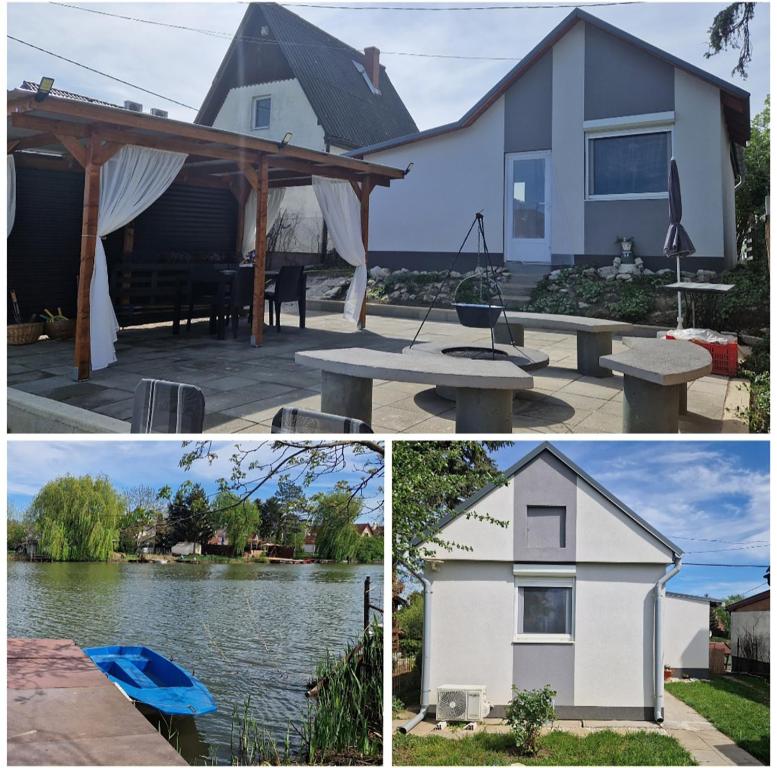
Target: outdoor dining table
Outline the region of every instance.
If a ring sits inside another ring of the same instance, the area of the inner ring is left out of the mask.
[[[691,306],[692,326],[695,327],[695,296],[698,294],[703,294],[720,296],[724,295],[734,288],[733,284],[710,283],[694,282],[675,282],[662,286],[663,289],[688,294]]]

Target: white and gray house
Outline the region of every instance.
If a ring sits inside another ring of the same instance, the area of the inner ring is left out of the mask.
[[[708,676],[709,599],[666,592],[666,584],[682,566],[682,550],[552,445],[544,442],[506,471],[507,483],[487,486],[464,502],[440,524],[439,538],[467,548],[431,546],[421,578],[425,581],[425,639],[423,659],[422,704],[429,713],[440,707],[440,691],[458,689],[483,691],[493,717],[501,715],[516,686],[520,691],[549,685],[556,691],[555,706],[561,718],[662,720],[664,666],[670,666],[674,675]],[[486,515],[502,525],[482,519]]]
[[[552,266],[609,264],[620,252],[618,237],[633,237],[634,252],[652,269],[670,266],[661,253],[668,224],[667,176],[670,157],[677,160],[683,196],[683,222],[697,249],[687,268],[720,270],[736,262],[735,187],[744,174],[742,150],[751,133],[748,92],[576,8],[460,119],[452,123],[360,148],[351,155],[396,167],[414,166],[400,186],[375,191],[371,205],[369,265],[426,269],[448,266],[477,210],[484,213],[488,246],[498,264]]]

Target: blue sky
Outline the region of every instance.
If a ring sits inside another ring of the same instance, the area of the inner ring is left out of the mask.
[[[293,11],[359,50],[374,44],[382,50],[381,59],[419,127],[424,129],[457,119],[571,11],[569,7],[459,11],[346,10],[288,5]],[[243,3],[218,3],[152,3],[90,4],[93,9],[224,33],[226,37],[166,28],[89,13],[50,3],[8,3],[8,31],[11,35],[195,107],[200,106],[247,5]],[[752,25],[753,59],[747,81],[730,76],[738,54],[730,50],[706,60],[707,28],[724,3],[646,3],[628,5],[585,7],[587,11],[683,59],[751,91],[751,112],[760,111],[769,88],[769,4],[759,2]],[[8,40],[8,83],[16,87],[23,79],[39,80],[42,75],[54,76],[59,87],[121,104],[126,98],[169,110],[171,117],[191,121],[195,113]],[[409,53],[424,53],[503,57],[506,61],[438,59],[401,55]],[[334,5],[356,5],[349,1]]]
[[[743,566],[769,563],[769,444],[764,441],[565,441],[553,444],[639,515],[684,550],[683,561],[687,563],[731,563]],[[669,583],[668,590],[692,594],[722,597],[752,589],[751,595],[766,587],[762,568],[740,567],[699,567],[687,565]],[[499,451],[496,456],[499,467],[505,469],[537,446],[538,442],[521,441]]]
[[[45,483],[61,475],[105,474],[119,490],[124,490],[140,485],[149,485],[157,489],[168,484],[174,489],[187,479],[200,483],[209,494],[217,492],[217,480],[231,474],[230,458],[234,442],[214,440],[214,449],[219,458],[210,465],[205,461],[198,461],[187,472],[177,466],[184,451],[179,441],[13,441],[8,443],[8,505],[22,511]],[[307,495],[330,490],[338,480],[354,480],[358,474],[358,467],[363,465],[366,458],[350,454],[348,469],[318,480],[306,489]],[[382,488],[375,486],[364,503],[373,510],[382,498]],[[277,482],[272,480],[259,491],[258,498],[269,498],[277,488]],[[263,460],[270,457],[272,443],[264,442],[259,455]],[[382,510],[366,515],[363,519],[382,520]],[[249,446],[248,442],[240,442],[243,447]]]

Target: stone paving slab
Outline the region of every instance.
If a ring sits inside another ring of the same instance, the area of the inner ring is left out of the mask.
[[[206,431],[267,433],[276,410],[285,405],[320,409],[320,372],[294,364],[295,351],[362,346],[400,353],[418,329],[418,322],[400,318],[369,316],[367,331],[357,331],[338,314],[309,313],[307,329],[299,329],[293,316],[280,334],[267,333],[262,348],[249,347],[247,326],[242,322],[238,339],[217,340],[207,333],[207,322],[193,323],[191,332],[172,337],[169,324],[150,326],[119,331],[118,364],[94,373],[89,382],[72,382],[72,342],[43,341],[29,346],[8,348],[9,382],[11,386],[126,421],[131,420],[133,388],[142,377],[162,378],[200,386],[206,397]],[[514,402],[513,433],[591,433],[616,434],[622,431],[622,375],[602,379],[582,376],[576,371],[576,333],[526,331],[524,345],[547,352],[551,365],[533,374],[533,390],[521,392]],[[373,389],[374,427],[391,432],[452,433],[455,428],[453,404],[438,397],[430,385],[375,380]],[[689,384],[689,414],[680,418],[681,433],[747,432],[747,426],[738,411],[747,405],[750,391],[743,380],[708,375]],[[490,343],[490,333],[445,322],[427,322],[419,340],[442,343]],[[623,340],[613,340],[613,355],[627,348]]]

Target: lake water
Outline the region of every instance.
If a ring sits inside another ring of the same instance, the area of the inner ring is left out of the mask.
[[[219,712],[183,722],[178,736],[182,753],[190,763],[209,753],[220,762],[228,761],[233,706],[241,709],[250,695],[252,716],[276,738],[285,738],[289,721],[300,724],[307,714],[306,684],[320,659],[341,649],[361,633],[364,578],[372,577],[372,603],[382,606],[383,566],[219,564],[197,565],[168,564],[36,563],[9,561],[8,566],[8,636],[73,639],[80,646],[119,644],[147,645],[192,671],[209,689],[216,700]]]

